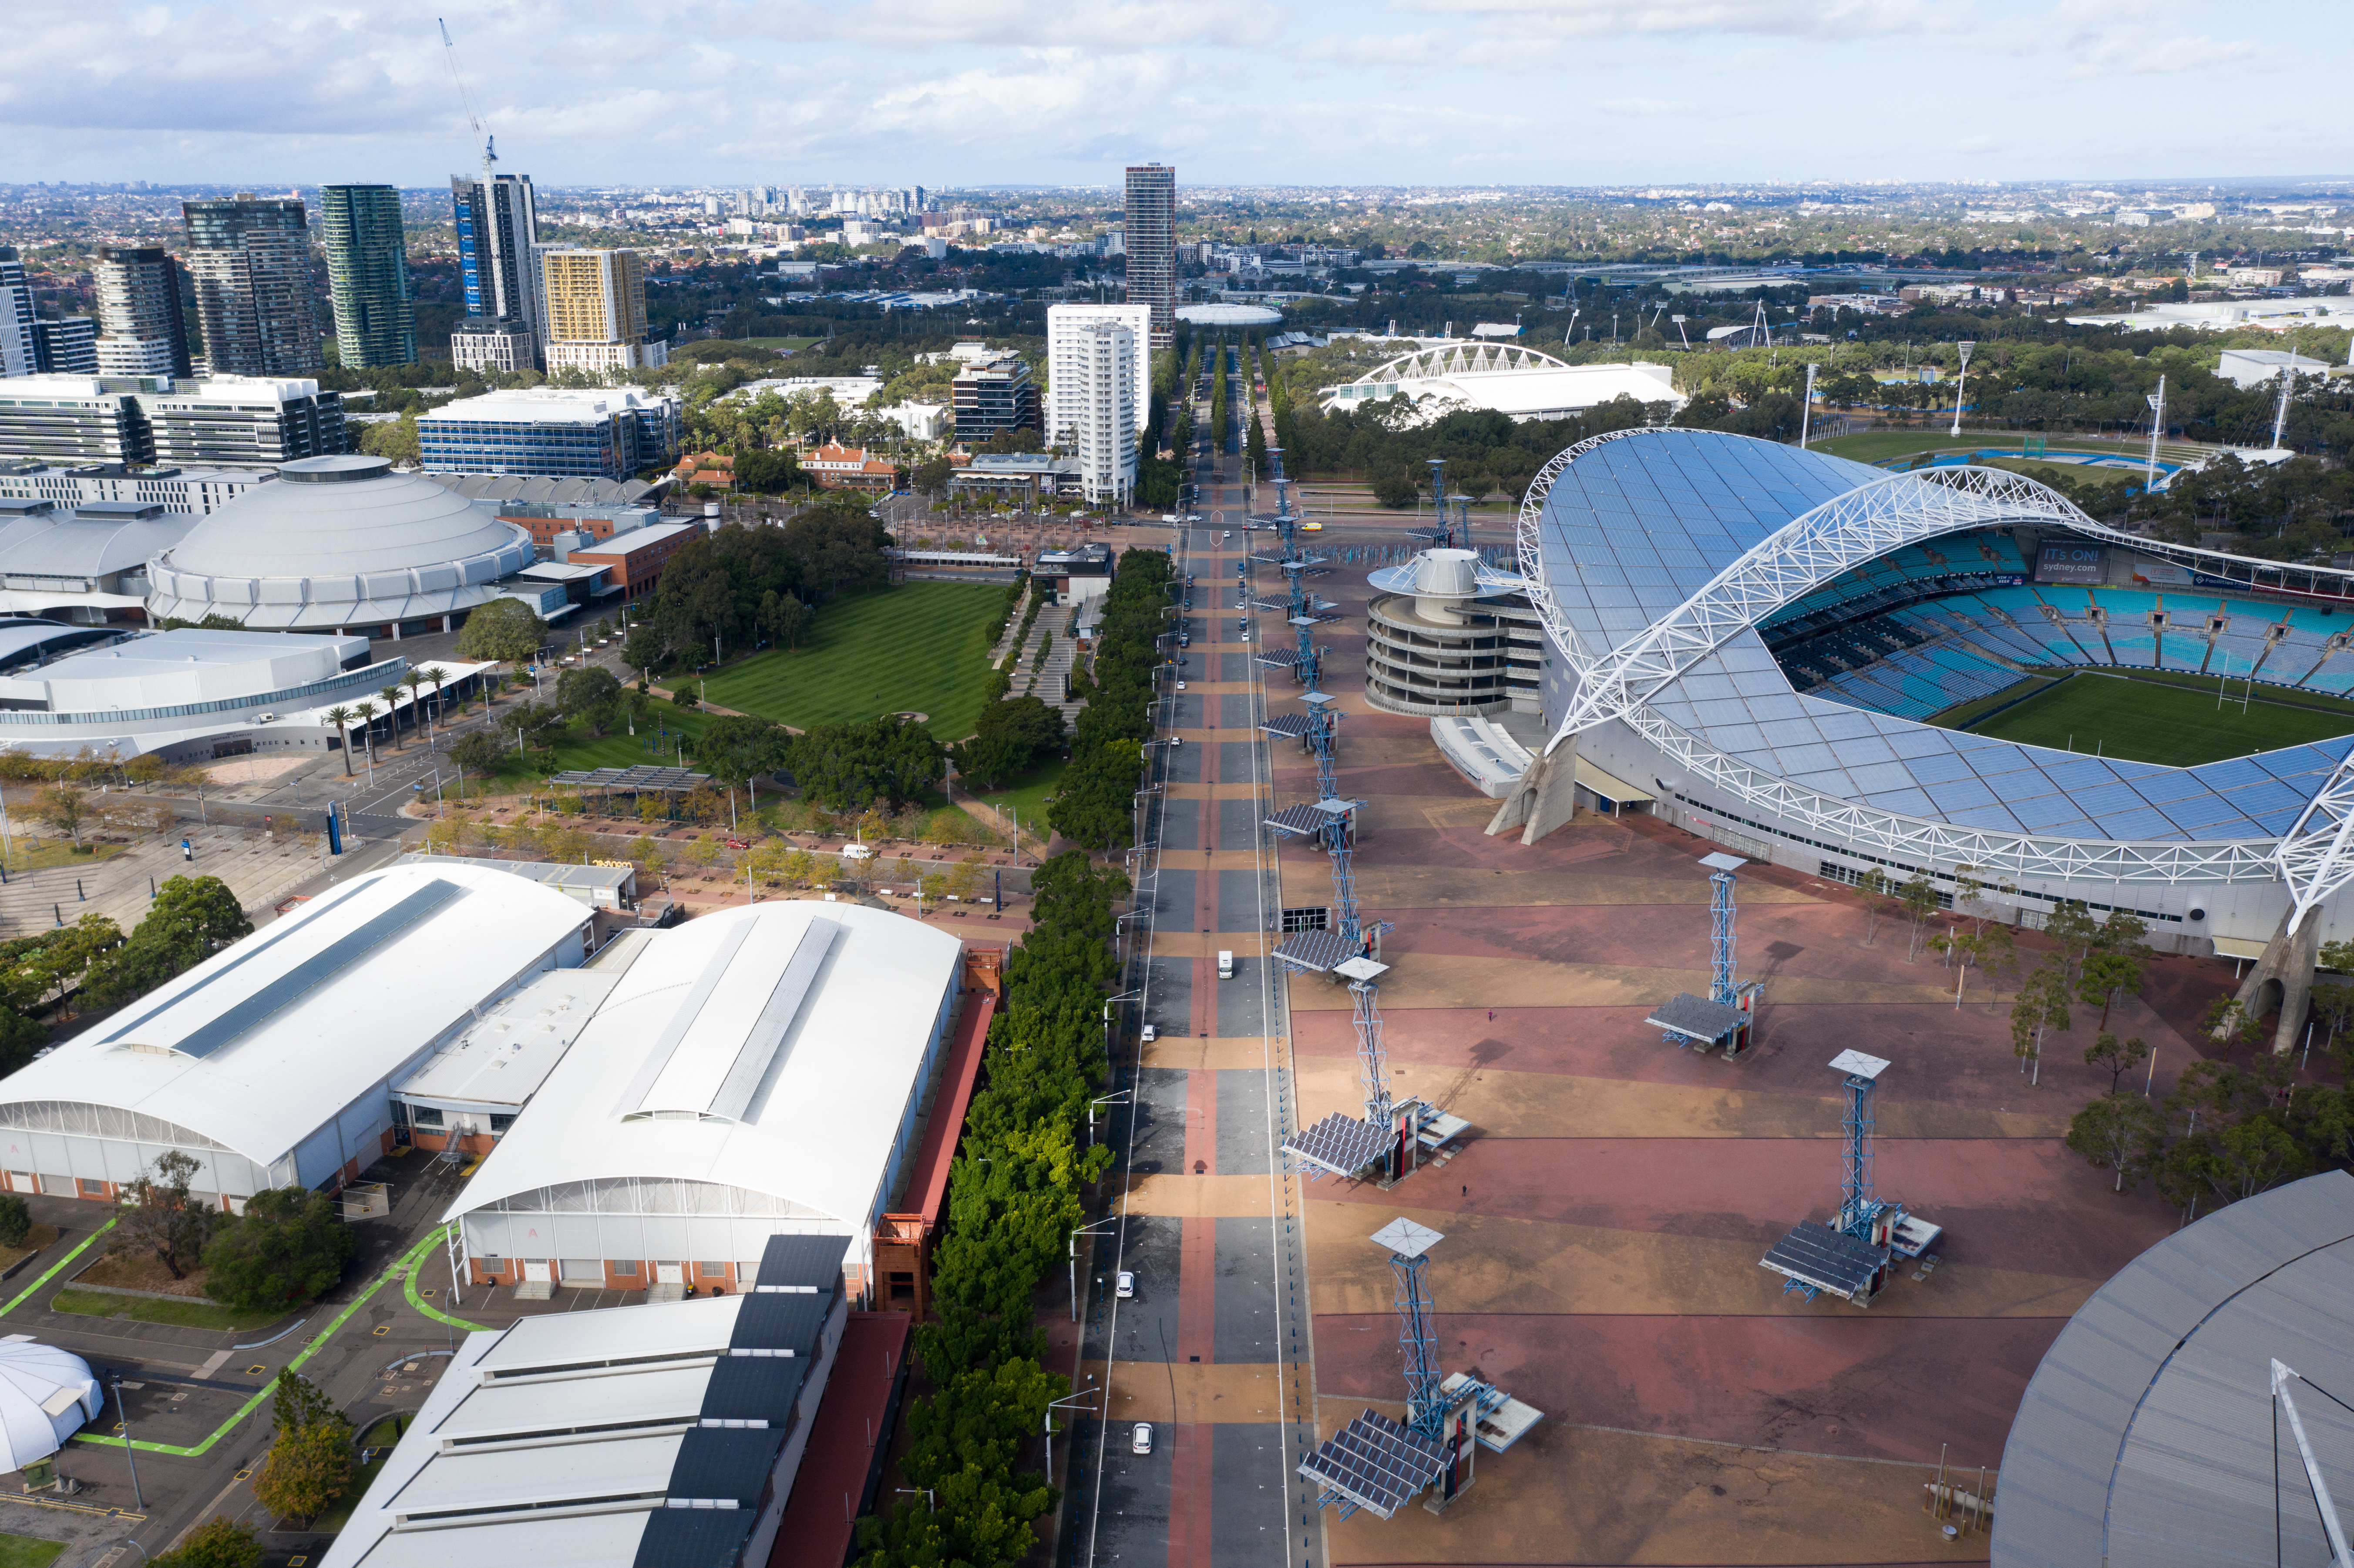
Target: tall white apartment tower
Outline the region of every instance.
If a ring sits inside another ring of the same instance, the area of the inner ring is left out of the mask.
[[[1140,329],[1119,319],[1099,315],[1082,321],[1072,334],[1076,341],[1066,374],[1064,362],[1058,359],[1049,392],[1070,395],[1062,406],[1073,413],[1072,433],[1086,500],[1091,504],[1124,504],[1132,494],[1138,469],[1139,368],[1147,358],[1150,320]]]
[[[1151,307],[1147,302],[1113,304],[1054,304],[1047,311],[1047,374],[1044,429],[1047,445],[1076,450],[1077,424],[1093,402],[1085,391],[1088,323],[1109,320],[1126,326],[1135,336],[1129,398],[1136,432],[1140,432],[1149,421],[1150,410],[1149,339],[1151,328]]]

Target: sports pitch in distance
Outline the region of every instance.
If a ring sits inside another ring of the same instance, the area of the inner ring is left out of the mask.
[[[2010,706],[1972,723],[1968,711],[1999,707],[2009,693],[1935,716],[1930,722],[2002,740],[2172,766],[2184,767],[2354,734],[2354,705],[2308,693],[2286,693],[2257,683],[2251,694],[2246,683],[2184,673],[2163,679],[2121,672],[2078,671]],[[2218,683],[2227,687],[2218,707]]]
[[[712,704],[802,728],[817,724],[869,719],[884,713],[907,710],[928,714],[929,731],[944,742],[972,735],[983,703],[991,648],[1005,608],[1003,585],[917,581],[843,599],[819,609],[812,634],[798,651],[760,652],[710,677],[706,695]],[[1041,617],[1061,636],[1070,612]]]

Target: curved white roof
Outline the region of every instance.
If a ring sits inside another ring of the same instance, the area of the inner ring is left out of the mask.
[[[41,1344],[22,1334],[0,1339],[0,1436],[5,1436],[6,1452],[0,1455],[0,1463],[12,1472],[57,1451],[85,1422],[101,1414],[104,1391],[85,1360],[60,1348]]]
[[[448,1212],[448,1219],[558,1184],[624,1178],[667,1178],[733,1186],[782,1199],[864,1230],[889,1172],[894,1143],[921,1090],[927,1055],[944,996],[955,980],[963,946],[956,938],[886,910],[813,901],[776,902],[715,913],[667,932],[646,933],[600,1010]]]
[[[0,1129],[27,1126],[68,1131],[59,1118],[97,1118],[87,1130],[107,1131],[106,1111],[129,1112],[189,1132],[266,1167],[503,991],[589,916],[585,905],[528,879],[483,869],[444,865],[429,869],[392,868],[359,876],[240,941],[0,1082]]]
[[[1230,302],[1208,302],[1180,307],[1175,313],[1178,318],[1193,324],[1226,327],[1267,325],[1278,323],[1283,319],[1280,311],[1266,306]]]
[[[469,609],[493,596],[493,582],[532,563],[530,535],[423,474],[398,472],[382,458],[340,455],[282,464],[279,482],[256,487],[224,503],[155,557],[152,572],[154,612],[194,620],[213,609],[255,627],[342,626]]]

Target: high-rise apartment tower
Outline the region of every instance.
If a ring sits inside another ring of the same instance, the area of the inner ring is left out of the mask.
[[[546,359],[550,372],[571,367],[595,373],[666,364],[666,343],[648,341],[643,261],[634,250],[547,249],[542,252],[546,303]]]
[[[1048,386],[1044,395],[1046,441],[1070,452],[1078,450],[1077,429],[1083,418],[1090,417],[1098,405],[1092,383],[1096,349],[1087,334],[1094,323],[1107,320],[1121,324],[1132,334],[1136,352],[1129,358],[1129,385],[1122,400],[1138,432],[1149,422],[1150,408],[1149,344],[1152,326],[1150,306],[1139,301],[1120,304],[1056,303],[1047,309],[1047,349]]]
[[[325,366],[313,301],[306,209],[301,200],[239,195],[230,199],[183,203],[189,249],[187,266],[195,284],[203,356],[208,373],[267,376],[320,375]]]
[[[32,293],[15,247],[0,246],[0,376],[15,377],[35,374],[38,368],[38,353]]]
[[[398,190],[390,185],[333,185],[321,186],[321,227],[341,364],[353,368],[410,364],[418,360],[414,302],[408,268]]]
[[[1152,309],[1150,348],[1155,352],[1173,346],[1176,300],[1175,233],[1175,170],[1157,163],[1126,169],[1125,237],[1127,298],[1131,302],[1146,303]]]
[[[1078,323],[1067,370],[1064,360],[1055,362],[1050,388],[1076,415],[1071,432],[1086,499],[1090,504],[1124,505],[1132,493],[1138,468],[1138,420],[1135,415],[1137,373],[1146,357],[1143,338],[1126,322],[1098,315]],[[1065,387],[1066,375],[1074,376],[1076,386]]]
[[[535,195],[529,175],[493,175],[486,155],[484,177],[453,175],[451,188],[468,318],[451,334],[452,358],[456,367],[511,370],[538,367],[544,315]]]
[[[192,373],[192,361],[182,307],[180,269],[163,248],[102,248],[93,270],[99,334],[96,349],[99,374],[122,376],[187,376]]]

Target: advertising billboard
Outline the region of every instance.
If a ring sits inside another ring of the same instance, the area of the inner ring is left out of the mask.
[[[2073,543],[2044,543],[2040,547],[2035,576],[2037,582],[2096,586],[2105,581],[2106,546]]]

